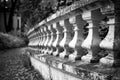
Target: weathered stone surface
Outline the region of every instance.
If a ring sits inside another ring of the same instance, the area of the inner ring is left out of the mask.
[[[114,68],[106,67],[102,67],[101,65],[94,63],[96,64],[89,64],[81,61],[71,62],[70,62],[66,60],[60,59],[60,58],[48,55],[41,55],[43,54],[39,55],[41,54],[38,55],[30,56],[32,65],[35,69],[39,71],[45,79],[49,79],[58,80],[58,78],[62,78],[59,80],[69,80],[73,79],[78,80],[119,80],[120,78],[119,73],[120,75],[120,68]],[[40,66],[41,65],[43,66]]]

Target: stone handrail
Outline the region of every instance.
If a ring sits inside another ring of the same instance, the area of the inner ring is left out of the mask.
[[[101,80],[100,77],[99,73],[106,73],[111,70],[108,70],[104,72],[105,68],[111,68],[120,67],[120,54],[119,56],[120,50],[119,51],[120,46],[119,42],[120,43],[119,39],[120,39],[119,33],[120,27],[118,27],[119,21],[118,17],[116,17],[120,15],[118,13],[116,14],[119,4],[118,4],[120,1],[117,3],[111,0],[80,0],[75,2],[71,5],[57,12],[41,22],[33,28],[29,30],[27,34],[29,39],[29,43],[28,45],[29,47],[27,51],[32,54],[31,55],[31,61],[34,63],[32,64],[38,66],[38,65],[33,62],[37,60],[39,60],[35,63],[39,62],[38,63],[44,66],[45,68],[46,74],[49,76],[45,76],[45,72],[41,72],[43,70],[39,70],[47,80],[47,78],[52,76],[53,80],[58,80],[54,75],[60,76],[54,73],[54,72],[58,72],[55,70],[57,69],[61,71],[59,72],[63,78],[62,73],[66,72],[66,74],[71,73],[69,74],[73,74],[78,77],[71,77],[76,80],[80,80],[81,79],[83,75],[83,79],[85,79],[85,73],[81,71],[88,71],[88,74],[91,72],[95,71],[95,74],[93,73],[90,74],[97,76]],[[59,80],[71,80],[70,78],[66,79],[60,78],[62,79]],[[95,66],[96,70],[93,70]],[[50,72],[50,68],[52,67],[51,71]],[[107,77],[103,75],[102,77]],[[99,67],[102,66],[102,69]],[[88,70],[86,70],[86,66]],[[98,79],[93,79],[96,80]]]

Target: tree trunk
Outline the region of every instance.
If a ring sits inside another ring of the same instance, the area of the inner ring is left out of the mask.
[[[4,15],[4,26],[7,32],[8,29],[7,28],[7,19],[6,8],[5,9],[6,4],[6,0],[4,0],[4,7],[3,11]]]
[[[11,4],[12,4],[10,11],[8,23],[8,31],[9,33],[12,29],[13,31],[13,18],[15,10],[15,7],[18,0],[13,0],[15,1],[11,0]]]

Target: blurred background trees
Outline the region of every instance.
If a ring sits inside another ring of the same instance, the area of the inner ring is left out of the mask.
[[[13,19],[14,14],[16,14],[16,15],[21,17],[21,31],[25,31],[25,29],[28,29],[32,27],[36,24],[38,23],[52,14],[56,12],[56,11],[61,9],[67,6],[68,6],[75,1],[77,0],[0,0],[0,13],[3,12],[4,16],[4,21],[3,21],[6,31],[6,32],[10,32],[14,28]]]
[[[28,43],[28,40],[26,34],[29,29],[33,27],[44,19],[55,13],[55,12],[60,10],[67,6],[71,5],[75,0],[0,0],[0,48],[6,49],[5,48],[19,47]]]

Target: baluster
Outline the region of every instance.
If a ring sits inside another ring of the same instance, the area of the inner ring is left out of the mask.
[[[45,48],[44,50],[44,54],[47,54],[48,44],[48,43],[50,39],[50,30],[49,32],[48,28],[47,26],[45,30],[46,32],[46,40],[44,44]]]
[[[35,40],[34,39],[35,43],[35,48],[39,47],[38,46],[39,38],[38,32],[38,28],[36,31]],[[37,54],[38,54],[38,50],[34,50],[34,53]]]
[[[31,46],[32,47],[33,47],[34,41],[34,39],[33,41],[35,33],[32,34]]]
[[[33,40],[32,36],[33,37],[31,33],[31,37],[30,46],[32,46],[32,38]]]
[[[33,40],[33,36],[34,32],[31,37],[31,46],[32,48]]]
[[[44,33],[44,37],[43,48],[41,52],[44,53],[44,52],[46,48],[45,43],[47,39],[47,31],[46,33],[47,29],[46,31],[46,26],[43,27]]]
[[[35,33],[34,44],[34,48],[36,48],[37,40],[37,31],[35,29]]]
[[[27,45],[31,47],[31,44],[32,38],[30,34],[29,44]]]
[[[35,38],[36,32],[34,31],[33,35],[32,46],[33,48],[35,45]]]
[[[40,43],[39,42],[40,53],[41,53],[43,46],[44,39],[44,35],[43,28],[41,28],[41,37],[42,39]]]
[[[108,32],[104,39],[101,41],[100,46],[100,47],[106,51],[103,52],[108,54],[108,55],[100,59],[100,64],[104,65],[105,66],[111,67],[112,66],[116,67],[120,66],[120,52],[119,47],[120,49],[120,45],[119,42],[120,44],[119,38],[120,40],[119,31],[120,29],[118,24],[120,23],[119,20],[119,16],[118,18],[119,13],[115,15],[115,11],[114,13],[115,9],[116,8],[114,7],[118,5],[115,5],[114,4],[110,2],[111,3],[107,5],[101,9],[102,13],[106,15],[108,19],[108,21],[106,23],[108,24],[109,28]]]
[[[39,41],[39,33],[37,29],[36,36],[36,49],[38,47]]]
[[[53,41],[53,45],[56,49],[57,50],[53,52],[53,55],[56,56],[58,55],[60,47],[59,45],[60,41],[64,38],[63,37],[62,33],[63,29],[59,24],[60,23],[54,23],[53,26],[54,29],[55,27],[57,36],[54,42]]]
[[[75,61],[76,60],[80,60],[83,55],[85,55],[82,47],[81,46],[82,43],[84,39],[82,32],[83,29],[82,28],[86,23],[82,18],[82,16],[80,15],[72,17],[71,16],[70,20],[69,20],[72,25],[73,25],[74,29],[74,36],[70,43],[69,42],[70,52],[71,54],[69,56],[69,60]]]
[[[38,41],[39,39],[38,44],[38,48],[39,48],[38,52],[40,53],[40,47],[39,49],[40,45],[41,40],[42,42],[42,36],[41,38],[42,35],[40,27],[38,30],[38,37],[39,35]]]
[[[41,36],[42,36],[40,28],[39,28],[38,32],[39,38],[39,40],[38,47],[41,41]]]
[[[48,44],[49,47],[48,54],[52,54],[53,50],[54,49],[52,45],[56,37],[56,31],[53,27],[52,25],[47,28],[50,30],[51,34],[51,38]]]
[[[69,19],[64,20],[60,21],[60,25],[63,27],[64,31],[64,36],[60,43],[60,45],[63,49],[63,51],[58,55],[62,58],[68,57],[69,52],[68,54],[69,46],[68,45],[72,38],[72,26],[69,22]]]
[[[28,46],[31,46],[31,36],[30,34],[28,38],[29,40]]]
[[[98,9],[91,11],[87,11],[83,12],[82,16],[84,20],[88,23],[88,26],[85,28],[88,28],[88,34],[86,38],[83,42],[81,46],[86,49],[88,53],[84,56],[81,57],[82,60],[86,62],[99,62],[100,56],[99,58],[98,54],[100,50],[99,44],[101,40],[99,36],[98,27],[99,29],[99,24],[103,16],[102,15],[99,9]]]
[[[45,54],[48,54],[50,48],[49,44],[51,41],[52,36],[51,38],[52,34],[51,36],[51,27],[50,29],[51,25],[50,24],[47,28],[48,32],[47,30],[48,34],[47,32],[48,38],[48,42],[46,42],[47,50],[46,48]]]
[[[33,47],[33,45],[34,39],[33,41],[34,37],[34,33],[32,34],[31,43],[31,47]]]
[[[41,40],[41,32],[39,28],[38,30],[38,34],[39,38],[38,36],[39,43],[38,41],[38,46],[39,48],[39,44]]]
[[[38,47],[39,49],[39,54],[41,51],[41,43],[43,38],[42,34],[43,36],[42,30],[43,29],[39,28],[39,35],[40,35]]]
[[[46,26],[44,26],[43,29],[43,34],[44,32],[43,36],[44,38],[42,44],[42,48],[41,53],[43,53],[45,48],[44,43],[45,45],[46,37],[47,37],[46,32]]]
[[[33,47],[35,47],[36,35],[36,33],[34,29],[34,34],[33,43]]]

